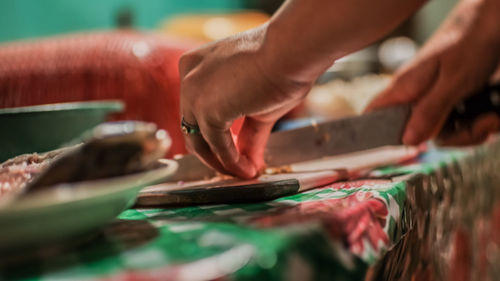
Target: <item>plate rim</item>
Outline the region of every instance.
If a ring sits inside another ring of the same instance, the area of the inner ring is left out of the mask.
[[[177,171],[178,165],[176,161],[169,159],[158,159],[161,166],[153,169],[128,175],[104,179],[71,183],[59,184],[49,189],[27,196],[8,204],[0,209],[0,216],[44,208],[49,208],[57,206],[109,195],[117,193],[126,192],[137,189],[137,193],[144,187],[154,184],[171,176]],[[134,182],[127,185],[126,189],[122,186],[128,182]],[[142,179],[144,182],[136,183]]]
[[[31,114],[53,112],[75,111],[76,110],[82,111],[87,110],[102,110],[115,112],[124,110],[125,106],[123,102],[119,100],[96,100],[92,101],[88,101],[66,102],[46,104],[25,106],[4,108],[0,108],[0,116],[4,115],[17,114]]]

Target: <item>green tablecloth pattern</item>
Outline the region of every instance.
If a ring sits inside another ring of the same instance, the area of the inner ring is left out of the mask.
[[[176,208],[130,209],[123,212],[117,221],[101,231],[75,240],[68,245],[64,244],[57,249],[41,249],[31,256],[3,267],[1,276],[7,279],[46,280],[92,279],[109,280],[355,280],[383,278],[408,278],[422,267],[422,262],[410,261],[419,255],[417,247],[424,244],[416,233],[418,220],[427,219],[427,227],[435,226],[434,213],[423,210],[422,199],[443,205],[450,190],[461,189],[468,177],[472,180],[485,175],[474,171],[478,169],[491,173],[500,145],[491,144],[474,150],[452,150],[448,151],[431,149],[414,162],[390,167],[382,167],[373,171],[368,178],[336,183],[298,194],[267,202],[247,204],[194,206]],[[429,266],[426,272],[438,272],[443,259],[430,258],[424,262]],[[452,228],[429,233],[452,233]],[[482,162],[491,164],[488,169],[479,167]],[[411,242],[417,246],[411,247],[400,244]],[[463,184],[458,184],[457,177],[461,178]],[[441,195],[435,196],[442,187]],[[426,231],[422,225],[419,231]]]

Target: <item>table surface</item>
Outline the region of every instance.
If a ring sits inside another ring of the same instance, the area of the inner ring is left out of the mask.
[[[380,178],[362,179],[331,184],[327,186],[272,201],[252,204],[212,205],[174,208],[130,209],[123,212],[116,221],[99,232],[77,238],[71,242],[54,247],[34,250],[30,255],[17,258],[3,266],[1,277],[34,280],[100,279],[107,280],[281,280],[361,280],[369,269],[407,232],[403,216],[407,185],[405,181],[394,180],[393,176],[408,174],[427,174],[464,156],[466,152],[430,150],[411,163],[373,170],[372,175]]]

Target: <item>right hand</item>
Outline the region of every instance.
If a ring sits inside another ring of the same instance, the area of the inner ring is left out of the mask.
[[[500,57],[500,31],[498,25],[498,9],[492,9],[499,4],[488,0],[467,0],[461,2],[454,12],[440,29],[424,46],[415,60],[396,73],[395,77],[387,89],[380,94],[369,106],[367,110],[399,104],[410,103],[414,105],[412,113],[405,130],[403,137],[403,143],[410,145],[416,145],[433,137],[437,137],[440,131],[453,107],[472,93],[483,87],[487,83],[498,65]],[[483,141],[492,132],[500,129],[500,121],[496,115],[485,114],[475,121],[470,130],[464,130],[441,139],[441,144],[456,145],[464,145],[477,143]]]

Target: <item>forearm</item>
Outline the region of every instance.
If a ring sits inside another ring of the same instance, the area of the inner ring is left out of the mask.
[[[324,71],[337,59],[347,54],[366,46],[390,31],[422,5],[426,0],[381,0],[377,1],[357,0],[289,0],[283,6],[273,17],[270,22],[267,31],[264,44],[269,61],[273,62],[273,70],[278,73],[286,73],[295,80],[302,81],[314,79]]]

